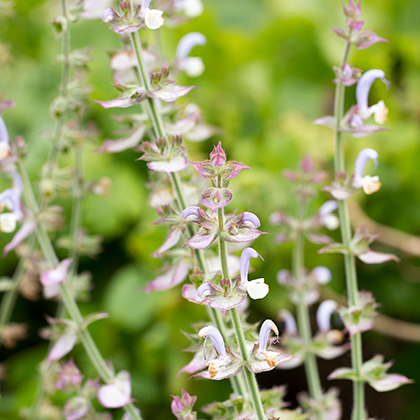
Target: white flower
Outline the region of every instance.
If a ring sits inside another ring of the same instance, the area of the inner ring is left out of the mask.
[[[200,57],[187,57],[182,63],[182,68],[189,77],[197,77],[203,74],[205,67],[203,61]]]
[[[374,193],[378,191],[381,187],[381,183],[378,176],[374,176],[372,177],[368,175],[366,175],[362,180],[362,187],[365,193],[369,195]]]
[[[3,232],[8,233],[12,232],[16,229],[16,225],[17,219],[16,215],[12,213],[2,213],[4,214],[0,214],[0,231]]]
[[[250,297],[255,300],[256,299],[261,299],[265,297],[268,294],[269,290],[269,286],[265,283],[263,278],[258,279],[247,282],[247,291]]]
[[[203,13],[203,4],[201,0],[183,0],[182,5],[183,5],[183,9],[186,16],[192,18],[199,16]]]
[[[164,19],[161,17],[163,13],[163,11],[155,9],[152,9],[146,8],[143,13],[144,13],[144,18],[146,26],[150,29],[154,30],[160,28],[164,23]]]
[[[10,155],[10,150],[11,152],[10,146],[8,143],[4,142],[0,142],[0,160],[2,160],[6,158]]]

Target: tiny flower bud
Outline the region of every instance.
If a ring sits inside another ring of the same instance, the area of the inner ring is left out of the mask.
[[[312,271],[312,273],[319,284],[324,284],[328,283],[331,279],[332,278],[330,270],[326,267],[322,266],[316,266]]]
[[[109,9],[104,10],[101,16],[102,21],[106,23],[108,23],[115,19],[115,13],[113,9],[111,8],[107,8]]]
[[[195,206],[192,206],[188,207],[182,212],[181,217],[185,220],[191,217],[191,219],[199,219],[199,208]]]

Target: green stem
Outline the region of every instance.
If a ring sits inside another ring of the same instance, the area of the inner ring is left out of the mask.
[[[113,378],[112,373],[105,362],[87,328],[80,330],[79,338],[91,362],[104,382],[109,383]],[[74,322],[81,328],[83,321],[83,317],[73,296],[67,284],[68,283],[60,283],[60,296],[68,313]],[[47,261],[51,267],[56,267],[59,262],[44,225],[38,221],[37,234],[39,244]],[[18,163],[24,186],[24,198],[29,209],[37,216],[39,208],[34,195],[30,181],[23,163],[20,160]],[[135,411],[135,407],[131,402],[123,407],[130,415],[133,420],[142,420],[142,417]]]
[[[142,52],[141,41],[137,32],[131,34],[132,47],[136,55],[137,61],[136,73],[138,77],[138,82],[142,84],[146,90],[150,90],[150,86],[149,77],[144,62]],[[156,137],[166,137],[166,135],[161,117],[152,98],[146,99],[146,112],[152,120],[154,131]],[[178,173],[171,173],[170,178],[172,186],[177,198],[178,211],[184,210],[187,206],[183,192],[181,180]],[[228,336],[226,332],[226,327],[220,312],[212,308],[208,311],[210,319],[220,331],[225,340]],[[238,375],[238,377],[230,378],[233,390],[239,395],[246,396],[246,387],[243,375]],[[195,252],[198,266],[205,275],[207,271],[203,250],[197,249]],[[190,237],[195,235],[194,227],[190,223],[187,227]]]
[[[245,367],[244,370],[247,381],[248,388],[258,420],[264,420],[265,416],[263,407],[259,392],[258,384],[255,375]],[[241,354],[242,360],[246,363],[248,359],[248,351],[247,353],[245,338],[239,314],[236,308],[232,308],[230,311],[232,322],[234,328],[238,346]],[[230,280],[230,276],[229,274],[226,242],[221,239],[219,234],[218,245],[219,243],[219,253],[223,277]],[[224,212],[223,208],[218,208],[218,217],[219,229],[223,231],[224,225]]]
[[[336,122],[336,129],[334,139],[334,162],[335,174],[341,172],[345,172],[345,167],[344,150],[342,133],[338,130],[344,111],[344,107],[345,87],[339,79],[336,87],[334,111]],[[344,256],[344,260],[348,301],[349,306],[356,305],[358,298],[358,288],[355,256],[351,254]],[[365,409],[364,382],[360,380],[353,381],[353,389],[354,403],[353,407],[352,420],[365,420],[366,416]],[[339,214],[342,240],[344,245],[349,249],[352,234],[348,206],[346,200],[339,200]],[[361,376],[362,365],[363,361],[361,333],[359,332],[351,336],[351,349],[352,367],[358,377]],[[342,66],[347,62],[351,44],[347,41],[340,66]]]
[[[312,340],[312,335],[310,323],[309,309],[307,304],[305,303],[303,294],[300,292],[297,307],[297,320],[300,334],[302,338],[306,351],[304,361],[305,370],[307,379],[310,396],[316,401],[319,402],[322,396],[322,392],[319,374],[315,354],[310,351]],[[299,229],[294,245],[292,263],[293,276],[296,282],[300,285],[304,280],[302,277],[304,273],[304,254],[305,240],[302,232]],[[300,198],[298,202],[298,222],[300,223],[304,220],[306,212],[306,202],[305,198]],[[324,418],[322,412],[316,410],[316,415],[319,420]]]
[[[62,37],[62,53],[63,59],[61,80],[60,89],[60,95],[66,98],[67,96],[67,88],[70,70],[69,58],[70,52],[70,33],[69,20],[67,26],[63,32]],[[65,116],[63,112],[57,119],[54,128],[52,142],[52,148],[50,149],[50,153],[46,163],[46,171],[45,176],[47,179],[52,176],[53,170],[58,154],[58,143],[61,136],[62,128],[65,121]],[[67,0],[61,0],[62,15],[67,19]]]
[[[75,171],[73,177],[73,198],[71,215],[70,228],[71,248],[69,252],[69,256],[72,260],[70,271],[73,276],[77,275],[79,256],[79,248],[78,244],[80,227],[82,222],[82,202],[83,192],[82,188],[83,176],[83,157],[82,150],[76,146],[75,155]]]

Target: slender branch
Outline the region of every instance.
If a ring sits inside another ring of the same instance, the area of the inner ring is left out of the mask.
[[[314,400],[319,402],[322,396],[321,384],[316,359],[316,355],[309,351],[312,341],[312,335],[310,323],[309,308],[305,302],[303,294],[300,292],[297,307],[297,320],[300,334],[303,340],[304,346],[306,350],[304,361],[305,370],[308,383],[309,393]],[[298,231],[293,250],[292,265],[293,277],[297,283],[302,283],[304,271],[304,254],[305,240],[301,231]],[[306,202],[305,198],[299,198],[298,203],[298,224],[304,220],[306,212]],[[317,420],[323,420],[324,417],[321,411],[316,411]]]
[[[337,80],[334,109],[334,114],[336,122],[336,127],[334,139],[334,166],[336,175],[340,172],[345,172],[345,164],[343,142],[342,134],[339,130],[340,123],[344,112],[344,104],[345,88],[341,80]],[[344,256],[347,289],[349,306],[353,306],[357,303],[358,295],[358,289],[355,259],[354,255],[349,254]],[[354,403],[353,407],[352,420],[365,420],[366,416],[365,412],[364,381],[353,381],[353,391]],[[348,206],[346,200],[339,200],[339,211],[340,225],[343,244],[349,248],[352,235]],[[361,332],[351,335],[351,349],[352,367],[358,377],[360,378],[363,360]],[[347,62],[350,50],[350,42],[347,42],[345,48],[340,65],[341,67]]]
[[[82,329],[83,317],[69,288],[67,283],[60,283],[60,296],[68,313],[73,321],[81,328],[79,335],[82,344],[91,362],[104,382],[108,383],[113,380],[113,375],[99,351],[87,328]],[[59,261],[57,257],[45,227],[40,221],[37,227],[37,235],[39,244],[48,263],[53,267],[57,266]],[[34,194],[30,181],[23,163],[20,160],[18,163],[24,186],[24,198],[29,209],[36,215],[39,213],[39,207]],[[125,411],[128,412],[133,420],[142,420],[142,417],[137,413],[134,404],[130,403],[124,406]]]

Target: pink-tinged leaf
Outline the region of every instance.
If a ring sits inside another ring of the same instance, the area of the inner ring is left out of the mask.
[[[132,401],[131,396],[131,384],[130,375],[128,371],[120,371],[116,376],[111,383],[108,384],[101,387],[98,392],[98,400],[104,407],[109,408],[118,408],[124,406],[128,404]]]
[[[101,147],[96,150],[98,152],[102,152],[113,153],[118,152],[132,148],[137,146],[143,137],[145,133],[145,127],[142,123],[134,132],[127,137],[123,139],[117,140],[105,140]]]
[[[111,30],[118,34],[122,34],[131,33],[137,32],[141,27],[140,25],[131,25],[120,27],[116,25],[114,25],[110,27]]]
[[[194,354],[194,355],[193,359],[185,366],[178,372],[177,376],[184,372],[191,374],[195,373],[205,368],[207,360],[205,360],[202,352],[201,350]],[[209,354],[207,354],[207,358],[211,360],[218,356],[214,348],[212,347]]]
[[[333,242],[333,239],[326,235],[324,235],[318,232],[310,231],[306,234],[308,240],[312,243],[317,244],[329,244]]]
[[[350,343],[347,343],[341,346],[333,346],[333,345],[323,348],[316,348],[315,351],[318,356],[326,360],[330,360],[338,357],[350,350]]]
[[[232,179],[239,175],[239,173],[243,170],[251,169],[252,168],[239,162],[233,161],[228,161],[225,166],[223,170],[223,177],[227,179]]]
[[[3,257],[7,256],[7,255],[10,251],[14,249],[25,239],[35,230],[36,226],[36,222],[31,220],[25,222],[19,230],[14,236],[12,240],[6,245],[3,251]]]
[[[225,188],[209,188],[204,190],[201,197],[202,204],[213,211],[226,206],[230,203],[233,197],[233,193],[229,189]]]
[[[167,290],[172,288],[182,283],[188,275],[189,267],[184,260],[181,259],[176,266],[171,266],[167,268],[165,273],[159,276],[152,281],[143,289],[140,289],[148,293],[157,290]]]
[[[356,31],[361,31],[362,28],[364,24],[364,21],[360,21],[350,18],[347,21],[347,25],[351,30]]]
[[[211,379],[208,370],[204,371],[192,376],[193,377],[201,376],[206,379],[219,380],[226,379],[236,375],[242,370],[243,366],[242,362],[236,361],[231,362],[228,360],[226,360],[225,364],[220,367],[216,375]]]
[[[210,301],[209,300],[206,296],[200,298],[197,294],[197,290],[193,284],[185,284],[183,287],[182,292],[182,296],[189,301],[194,303],[201,304],[206,304]]]
[[[389,41],[381,37],[380,37],[375,33],[371,31],[363,31],[358,33],[356,39],[352,41],[358,49],[365,49],[379,42],[383,42],[388,43]]]
[[[263,234],[268,234],[267,232],[263,232],[253,228],[241,228],[237,234],[233,235],[228,234],[223,232],[221,235],[224,241],[234,243],[242,243],[251,242]]]
[[[155,90],[153,92],[149,92],[148,95],[153,98],[159,99],[166,102],[172,102],[185,95],[191,90],[199,87],[195,86],[190,86],[186,87],[177,85],[175,83],[171,83]]]
[[[54,284],[48,285],[43,286],[43,294],[45,298],[46,299],[50,299],[54,297],[59,296],[60,292],[60,284],[58,283]]]
[[[246,296],[245,292],[242,294],[236,293],[233,295],[225,297],[223,296],[218,296],[209,299],[208,305],[213,308],[217,309],[222,310],[225,316],[227,310],[236,307],[242,303]]]
[[[269,371],[274,369],[278,365],[289,361],[295,358],[301,359],[297,356],[295,356],[278,352],[273,352],[271,351],[267,353],[276,353],[275,359],[276,365],[273,362],[271,366],[267,363],[267,360],[262,356],[264,355],[259,355],[258,358],[254,357],[247,362],[248,369],[254,373],[259,373]]]
[[[211,161],[207,160],[206,161],[200,162],[193,162],[189,161],[190,164],[196,169],[200,176],[204,178],[209,179],[213,178],[215,175],[215,171],[211,163]]]
[[[70,399],[65,405],[63,409],[63,414],[66,420],[77,420],[83,418],[88,412],[90,407],[90,403],[88,399],[81,396],[77,396]]]
[[[398,374],[386,374],[383,378],[376,380],[369,380],[369,385],[373,387],[377,392],[384,392],[391,391],[398,388],[402,385],[412,383],[413,381],[402,375]]]
[[[156,258],[163,254],[168,250],[177,244],[181,236],[182,230],[176,227],[172,227],[167,238],[166,238],[164,242],[151,256]]]
[[[336,122],[334,116],[324,116],[313,121],[313,124],[317,125],[321,125],[326,126],[331,128],[335,128],[336,126]]]
[[[351,195],[351,191],[348,189],[344,187],[343,188],[335,187],[326,187],[325,189],[324,187],[324,191],[328,191],[336,200],[344,200],[348,199]]]
[[[225,166],[226,162],[226,154],[222,147],[220,140],[218,144],[218,145],[214,147],[211,153],[210,154],[210,158],[214,167],[218,167],[221,168]]]
[[[146,99],[146,95],[140,95],[139,97],[131,98],[117,98],[112,100],[106,101],[93,101],[99,104],[106,109],[113,108],[127,108],[131,106],[139,103]]]
[[[48,355],[48,359],[49,363],[53,362],[60,359],[67,354],[72,350],[76,342],[77,338],[77,331],[72,330],[63,334],[56,342],[50,351]]]
[[[300,166],[303,172],[308,173],[314,172],[315,166],[313,159],[309,156],[307,155],[301,160],[300,165]]]
[[[379,126],[370,124],[364,124],[357,128],[340,128],[339,131],[342,132],[347,132],[352,134],[356,138],[361,138],[380,131],[389,131],[389,129],[384,127]]]
[[[288,226],[291,225],[294,219],[289,216],[285,213],[279,211],[271,214],[269,218],[269,222],[274,225],[284,225]]]
[[[368,250],[370,251],[368,251],[357,255],[357,256],[361,261],[367,264],[379,264],[384,262],[394,260],[392,261],[400,262],[400,259],[396,256],[392,254],[382,253],[377,252]]]
[[[45,271],[40,274],[40,282],[45,286],[65,282],[67,272],[72,260],[68,258],[62,261],[61,261],[59,265],[55,268]]]
[[[331,30],[341,38],[347,41],[348,39],[348,37],[346,33],[343,29],[339,28],[331,28]]]
[[[354,380],[358,379],[356,374],[352,369],[348,368],[339,368],[335,370],[327,377],[328,380],[339,379],[347,379]]]
[[[153,161],[147,163],[148,168],[153,171],[170,173],[174,172],[178,172],[186,168],[188,164],[188,161],[185,154],[181,154],[183,155],[178,155],[171,158],[167,160]]]
[[[194,236],[185,244],[183,246],[189,245],[191,248],[198,249],[203,249],[209,247],[216,239],[218,235],[217,232],[215,233],[210,234],[206,235],[203,235],[197,234]]]

